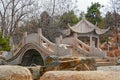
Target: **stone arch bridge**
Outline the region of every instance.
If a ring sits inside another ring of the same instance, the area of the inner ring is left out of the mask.
[[[41,29],[38,29],[38,33],[34,33],[27,35],[27,32],[25,32],[23,38],[16,47],[13,51],[13,57],[7,60],[6,60],[8,64],[12,64],[14,65],[18,64],[24,66],[30,66],[32,64],[43,65],[41,66],[45,65],[44,61],[47,56],[51,55],[55,55],[65,57],[71,56],[84,57],[86,56],[89,57],[93,56],[98,57],[105,57],[105,53],[99,49],[98,48],[94,48],[94,53],[91,53],[90,51],[91,47],[88,45],[77,39],[78,38],[74,36],[72,37],[65,38],[63,39],[62,37],[56,38],[56,43],[53,43],[51,42],[46,38],[42,35],[42,33]]]
[[[38,33],[33,33],[29,35],[27,35],[27,32],[24,33],[24,37],[23,38],[16,47],[13,51],[13,57],[7,60],[6,60],[8,64],[16,65],[17,64],[24,66],[30,66],[32,64],[42,65],[43,66],[45,64],[44,61],[45,58],[50,55],[54,55],[56,54],[54,53],[58,53],[55,55],[58,55],[60,54],[61,56],[70,55],[71,53],[70,49],[69,49],[64,45],[59,45],[51,42],[46,38],[42,35],[42,33],[41,29],[38,29]],[[58,43],[59,43],[59,41],[55,41]],[[57,52],[59,49],[59,53]]]

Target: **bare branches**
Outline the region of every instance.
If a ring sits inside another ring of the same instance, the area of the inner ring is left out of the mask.
[[[17,28],[19,24],[23,19],[24,18],[25,18],[27,14],[28,14],[33,10],[31,9],[35,6],[31,6],[34,4],[35,0],[26,0],[28,1],[24,0],[7,0],[9,1],[4,0],[0,0],[1,1],[0,5],[1,3],[2,7],[0,11],[0,15],[1,19],[2,23],[1,21],[2,25],[1,23],[2,27],[1,26],[2,31],[6,32],[4,30],[6,29],[8,33],[5,33],[9,35],[10,33],[10,36],[12,32],[13,34],[13,31]]]
[[[119,36],[120,22],[120,0],[110,0],[111,4],[110,2],[111,8],[112,22],[113,23],[112,27],[114,31],[116,38],[116,44],[118,47],[119,49],[120,47],[120,43]]]
[[[42,5],[43,9],[43,10],[47,11],[50,15],[59,15],[65,13],[63,12],[67,12],[73,9],[75,9],[75,7],[76,5],[74,0],[46,0],[48,1],[44,0],[42,2],[43,7]]]
[[[53,6],[52,17],[54,14],[55,10],[55,6],[56,0],[53,0]]]
[[[118,13],[120,13],[120,0],[112,0],[110,1],[111,3],[110,2],[112,10],[114,13],[114,11]]]
[[[11,2],[10,0],[7,4],[6,6],[5,3],[3,0],[1,0],[4,12],[2,16],[3,17],[5,17],[6,12]]]
[[[3,0],[1,0],[2,4],[2,5],[5,11],[5,4]]]
[[[2,17],[2,14],[0,10],[0,17]]]

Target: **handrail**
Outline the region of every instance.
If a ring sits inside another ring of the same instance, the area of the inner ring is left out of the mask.
[[[14,51],[14,55],[22,48],[24,44],[23,43],[24,39],[22,39],[15,48]]]
[[[78,38],[77,41],[85,47],[90,48],[90,46],[89,46],[80,40]]]
[[[55,44],[49,41],[48,39],[41,35],[39,35],[40,39],[48,45],[48,47],[50,47],[54,48]],[[14,51],[14,55],[18,52],[19,52],[20,49],[25,45],[24,42],[24,37],[18,44],[15,48]],[[30,35],[26,36],[29,37],[30,37]],[[34,32],[34,34],[35,34],[35,33]],[[32,33],[32,35],[33,35],[33,34]]]
[[[40,40],[41,39],[47,43],[54,46],[55,44],[51,42],[46,38],[44,36],[40,36]]]
[[[90,52],[90,47],[84,43],[82,42],[78,39],[73,37],[68,37],[70,38],[64,38],[63,41],[66,45],[67,44],[71,45],[76,49],[77,49],[78,52],[82,52],[83,54],[88,55]]]
[[[86,53],[89,54],[89,51],[86,50],[82,48],[78,47],[78,49],[79,49],[85,52],[85,53],[82,53],[85,54]]]
[[[83,45],[85,47],[89,48],[91,47],[78,39],[76,40]],[[98,50],[102,52],[104,52],[99,48],[94,47],[94,49]]]
[[[47,50],[48,49],[49,49],[53,50],[55,45],[55,44],[51,42],[46,38],[44,36],[40,35],[39,38],[40,36],[41,41],[46,43]],[[42,45],[42,44],[41,43],[41,45]]]
[[[82,45],[81,49],[88,53],[89,51],[90,53],[90,46],[89,46],[78,39],[77,38],[77,42]]]

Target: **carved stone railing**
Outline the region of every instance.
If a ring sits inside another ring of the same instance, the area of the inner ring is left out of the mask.
[[[52,51],[53,53],[55,44],[51,42],[42,35],[42,32],[39,32],[40,31],[42,30],[38,30],[38,32],[39,33],[33,33],[29,35],[27,35],[27,32],[25,32],[23,38],[15,48],[13,52],[15,53],[12,55],[16,55],[19,51],[25,44],[32,43],[37,43],[38,45],[43,47],[47,49],[48,50]]]
[[[40,40],[39,45],[40,45],[53,52],[54,50],[54,48],[55,44],[51,42],[46,38],[45,37],[40,35],[39,38],[39,42]]]
[[[73,56],[75,52],[75,54],[79,54],[79,53],[87,56],[88,55],[90,50],[89,46],[84,43],[75,37],[70,37],[62,39],[61,43],[62,41],[65,45],[66,44],[70,45],[72,50],[72,51]]]
[[[93,50],[94,51],[93,54],[95,56],[104,57],[102,58],[106,57],[106,53],[99,48],[94,47]]]
[[[105,52],[100,49],[101,48],[91,47],[78,39],[77,38],[78,44],[81,46],[79,48],[83,49],[86,53],[90,53],[90,55],[101,57],[105,57]],[[89,51],[92,49],[92,52]]]
[[[63,57],[68,57],[72,55],[72,51],[71,50],[70,45],[62,43],[63,41],[62,42],[62,37],[61,36],[58,38],[56,38],[55,48],[54,51],[56,52],[54,52],[56,56]]]
[[[15,48],[13,51],[14,55],[13,53],[13,56],[17,54],[19,51],[24,45],[24,40],[23,38]]]
[[[83,42],[78,39],[77,40],[79,46],[77,47],[79,47],[84,50],[85,50],[85,52],[89,53],[90,51],[90,46],[89,46]]]
[[[18,44],[13,51],[13,56],[17,54],[22,47],[24,46],[26,42],[27,32],[25,32],[23,37],[22,38],[22,39]]]

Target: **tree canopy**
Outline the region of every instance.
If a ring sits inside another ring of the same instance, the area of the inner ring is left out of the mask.
[[[65,28],[67,28],[67,24],[70,23],[72,25],[76,24],[79,20],[75,14],[74,15],[74,11],[68,11],[70,12],[66,12],[61,16],[60,17],[60,27]]]
[[[100,3],[99,5],[98,1],[97,3],[91,3],[93,4],[89,7],[88,7],[86,16],[89,21],[95,25],[97,22],[98,24],[99,25],[102,21],[102,19],[100,9],[102,7]]]
[[[2,32],[0,32],[0,51],[9,51],[10,50],[9,41],[9,37],[2,38]]]

